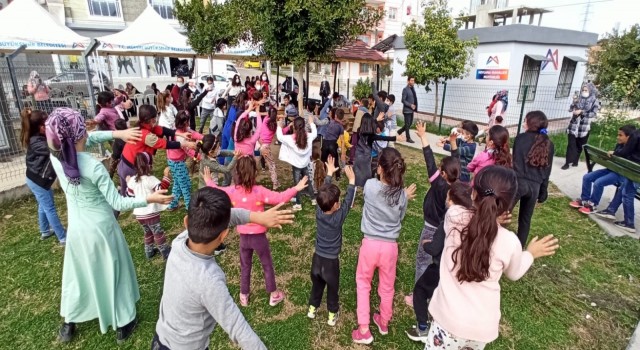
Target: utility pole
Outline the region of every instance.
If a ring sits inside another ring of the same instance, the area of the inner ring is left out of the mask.
[[[588,19],[589,19],[591,3],[591,0],[588,0],[586,4],[586,7],[583,19],[582,28],[582,32],[586,31]]]

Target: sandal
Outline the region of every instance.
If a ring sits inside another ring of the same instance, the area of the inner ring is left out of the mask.
[[[241,306],[246,307],[248,306],[249,302],[249,296],[248,294],[244,294],[240,293],[240,302]]]

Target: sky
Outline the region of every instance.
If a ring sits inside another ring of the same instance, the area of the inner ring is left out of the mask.
[[[604,34],[611,31],[615,26],[619,25],[620,30],[626,29],[636,23],[640,23],[640,1],[636,0],[591,0],[589,11],[588,20],[586,26],[586,31],[597,33],[602,36]],[[546,8],[554,12],[543,14],[542,26],[553,27],[576,30],[582,30],[584,18],[587,7],[588,0],[535,0],[537,1],[509,0],[509,7],[514,7],[522,5],[530,7]],[[449,0],[449,6],[453,8],[453,14],[457,14],[462,10],[468,9],[470,4],[470,0]]]

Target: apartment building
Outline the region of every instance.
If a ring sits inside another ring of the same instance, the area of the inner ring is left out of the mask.
[[[423,20],[422,11],[420,4],[422,0],[366,0],[367,5],[373,8],[377,8],[384,11],[385,15],[377,27],[370,30],[365,34],[361,35],[359,39],[371,46],[376,44],[385,38],[395,34],[401,36],[403,35],[404,28],[414,20],[420,22]]]

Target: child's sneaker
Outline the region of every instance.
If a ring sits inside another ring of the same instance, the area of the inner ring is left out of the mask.
[[[161,254],[164,261],[166,261],[168,258],[171,251],[171,247],[166,244],[158,248]]]
[[[66,246],[66,238],[59,240],[59,246],[64,247]]]
[[[145,245],[144,249],[146,258],[148,259],[152,259],[158,252],[158,251],[154,246],[150,245]]]
[[[578,210],[580,212],[588,215],[592,214],[596,212],[596,210],[594,206],[591,202],[586,202],[583,207]]]
[[[404,297],[405,304],[410,307],[413,308],[413,294],[409,294]]]
[[[282,302],[285,298],[285,294],[281,291],[279,290],[272,294],[271,294],[269,302],[269,305],[273,307],[277,305]]]
[[[389,334],[388,333],[388,322],[386,325],[383,321],[380,314],[376,312],[373,316],[373,320],[374,322],[378,327],[380,334],[385,335]]]
[[[311,205],[314,206],[317,204],[316,200],[314,199],[311,200]]]
[[[227,247],[224,243],[221,243],[214,251],[214,255],[217,256],[218,256],[225,252]]]
[[[369,329],[368,328],[365,334],[361,333],[359,327],[352,331],[352,340],[354,343],[367,345],[372,343],[374,339]]]
[[[296,204],[292,206],[292,210],[295,211],[301,211],[302,209],[302,205],[300,204]]]
[[[53,231],[47,231],[49,232],[45,232],[41,233],[40,238],[41,240],[45,240],[51,237],[55,234]]]
[[[317,311],[316,307],[315,307],[311,305],[310,304],[307,315],[309,317],[307,318],[314,319],[316,316],[316,311]]]
[[[330,312],[329,313],[327,324],[332,327],[335,326],[339,317],[339,312],[334,313]]]
[[[583,207],[585,203],[585,202],[580,199],[576,199],[576,200],[570,202],[569,205],[574,208],[578,209]]]
[[[613,213],[607,209],[599,211],[598,210],[595,214],[602,218],[610,220],[615,220],[616,218],[615,213]]]
[[[296,203],[296,197],[292,197],[294,198],[291,198],[290,202],[295,203]]]
[[[248,294],[244,294],[240,293],[240,305],[244,307],[247,307],[249,303],[249,296]]]
[[[419,328],[418,326],[414,325],[413,327],[405,331],[409,339],[413,341],[426,343],[428,338],[429,327],[427,327],[424,331]]]
[[[635,233],[635,227],[634,225],[630,225],[626,223],[623,221],[617,221],[613,224],[631,233]]]

